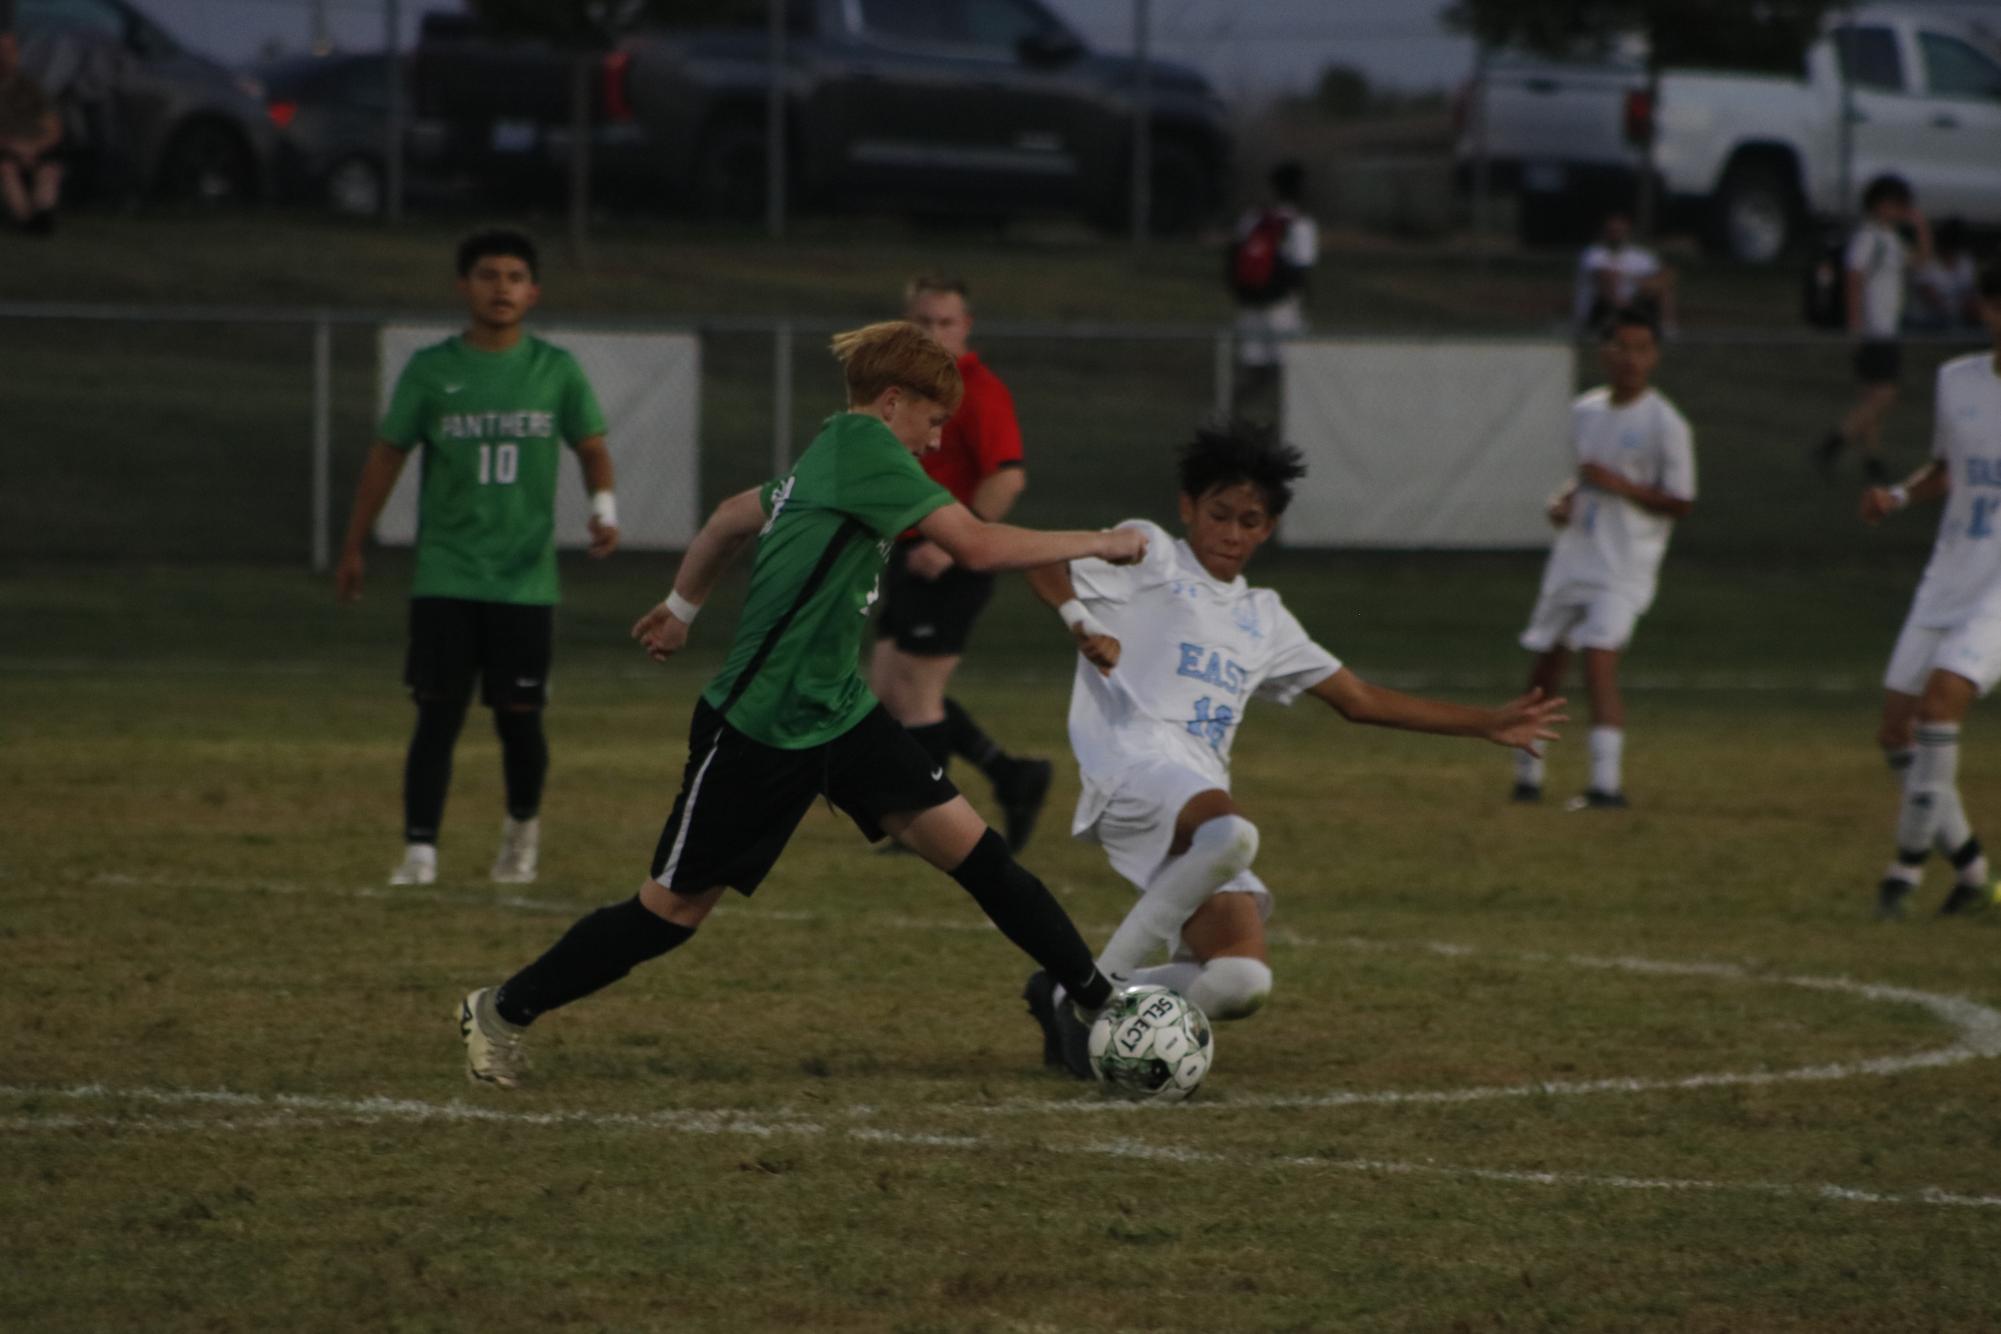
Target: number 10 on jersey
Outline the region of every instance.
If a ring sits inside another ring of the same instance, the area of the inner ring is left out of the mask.
[[[494,484],[512,484],[517,478],[519,446],[514,442],[504,442],[496,444],[484,443],[479,444],[478,480],[481,485]]]

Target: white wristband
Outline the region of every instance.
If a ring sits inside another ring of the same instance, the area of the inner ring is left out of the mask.
[[[608,489],[595,492],[590,498],[591,515],[604,526],[614,528],[618,526],[616,502],[614,493]]]
[[[1081,633],[1087,636],[1102,636],[1109,632],[1092,616],[1079,599],[1071,598],[1057,608],[1057,613],[1067,627],[1074,633]]]
[[[1894,485],[1887,488],[1890,510],[1901,510],[1909,505],[1909,496],[1907,488],[1901,485]]]
[[[681,596],[675,591],[669,591],[664,604],[671,615],[687,624],[691,625],[701,610],[701,604],[691,602]]]

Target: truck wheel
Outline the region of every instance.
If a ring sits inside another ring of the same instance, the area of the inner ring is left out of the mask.
[[[1219,192],[1207,159],[1197,151],[1176,143],[1164,142],[1154,145],[1149,176],[1150,212],[1150,231],[1159,236],[1179,236],[1193,234],[1207,219],[1213,202]]]
[[[694,175],[694,207],[703,216],[734,221],[752,220],[763,216],[767,202],[767,142],[764,128],[740,121],[728,121],[714,127],[707,133],[698,154]]]
[[[1569,243],[1574,240],[1576,210],[1564,197],[1556,194],[1524,191],[1518,197],[1517,231],[1522,244],[1532,246],[1549,246]]]
[[[255,190],[255,167],[248,149],[236,132],[228,126],[211,121],[199,121],[176,132],[163,153],[160,174],[161,193],[170,200],[206,206],[223,206],[247,203]]]
[[[1798,209],[1792,179],[1778,165],[1760,160],[1735,163],[1728,171],[1713,201],[1712,242],[1721,252],[1738,261],[1753,264],[1769,264],[1785,254],[1795,231]]]
[[[365,155],[355,155],[341,160],[327,172],[322,185],[324,201],[333,211],[347,216],[374,217],[383,211],[387,190],[383,169],[374,159]]]

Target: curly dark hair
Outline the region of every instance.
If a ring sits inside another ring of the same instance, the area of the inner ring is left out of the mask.
[[[1232,417],[1211,421],[1198,428],[1191,440],[1180,448],[1178,460],[1180,490],[1191,499],[1199,499],[1214,490],[1249,482],[1261,489],[1273,519],[1280,517],[1292,500],[1292,483],[1306,475],[1305,458],[1299,449],[1283,441],[1273,426]]]
[[[469,234],[459,242],[456,253],[456,267],[459,278],[466,278],[480,259],[491,257],[520,258],[528,267],[532,280],[539,281],[539,254],[534,240],[525,232],[509,227],[487,227]]]

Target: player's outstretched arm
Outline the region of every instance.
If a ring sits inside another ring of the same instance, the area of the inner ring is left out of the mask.
[[[587,553],[592,557],[601,559],[611,554],[618,547],[619,535],[614,497],[615,487],[615,469],[605,438],[602,434],[581,438],[573,447],[581,468],[592,511],[587,524],[592,539]]]
[[[1908,477],[1904,482],[1890,487],[1876,486],[1865,488],[1860,502],[1860,517],[1865,524],[1876,525],[1890,514],[1915,503],[1929,502],[1943,498],[1950,490],[1949,470],[1944,461],[1934,459]]]
[[[1694,500],[1662,488],[1633,482],[1613,470],[1598,464],[1587,463],[1580,467],[1578,480],[1599,490],[1622,497],[1648,511],[1674,519],[1684,518],[1694,510]]]
[[[1445,735],[1482,738],[1507,747],[1540,751],[1540,743],[1558,738],[1554,725],[1568,721],[1562,710],[1567,701],[1560,697],[1546,700],[1538,688],[1496,709],[1475,708],[1406,694],[1371,684],[1344,667],[1309,690],[1351,722]]]
[[[365,572],[364,545],[407,459],[405,452],[379,439],[373,445],[364,463],[335,577],[337,598],[343,602],[352,602],[360,596]]]
[[[724,571],[767,521],[758,489],[752,488],[727,499],[718,506],[691,543],[677,571],[669,596],[634,623],[631,634],[655,661],[664,661],[686,644],[689,626]]]
[[[1030,587],[1040,600],[1057,611],[1076,642],[1080,653],[1103,673],[1108,674],[1118,663],[1121,650],[1120,641],[1106,630],[1083,606],[1077,597],[1067,562],[1033,568],[1024,572]]]
[[[918,532],[944,549],[961,567],[981,573],[1033,568],[1092,556],[1114,564],[1132,564],[1143,558],[1146,548],[1145,534],[1130,528],[1090,531],[1044,531],[983,522],[962,504],[952,503],[935,510],[918,524]]]

